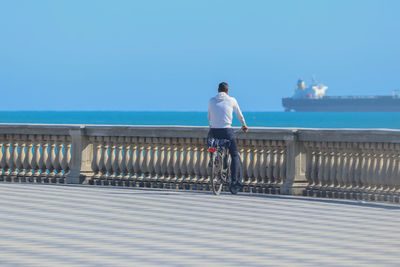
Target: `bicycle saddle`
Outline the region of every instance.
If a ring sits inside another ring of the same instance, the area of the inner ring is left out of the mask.
[[[228,149],[230,145],[231,141],[227,139],[220,139],[212,138],[208,138],[207,141],[208,146],[211,147],[218,147],[226,149]]]

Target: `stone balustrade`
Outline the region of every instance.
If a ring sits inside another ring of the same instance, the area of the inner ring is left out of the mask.
[[[94,185],[102,185],[180,189],[209,190],[210,171],[208,165],[210,157],[206,144],[206,136],[208,131],[207,127],[165,126],[37,125],[33,124],[0,124],[0,181],[46,183],[78,183]],[[288,194],[340,198],[399,202],[400,170],[400,131],[392,130],[335,130],[272,128],[252,128],[248,134],[241,133],[237,135],[239,148],[243,164],[244,191],[256,193]]]
[[[64,134],[55,135],[53,128],[40,130],[36,133],[27,131],[16,131],[14,134],[12,128],[16,129],[21,127],[0,128],[0,156],[1,178],[3,181],[18,182],[55,183],[66,183],[66,176],[70,172],[71,150],[71,138],[67,129]]]

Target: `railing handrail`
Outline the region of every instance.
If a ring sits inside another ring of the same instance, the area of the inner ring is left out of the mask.
[[[81,130],[83,135],[92,136],[137,136],[160,137],[181,137],[204,138],[210,127],[202,126],[175,126],[153,125],[102,125],[80,124],[45,124],[11,123],[0,123],[0,134],[40,134],[69,135],[71,130]],[[331,142],[377,142],[400,143],[400,130],[394,129],[335,129],[301,128],[270,127],[250,127],[249,132],[238,136],[239,139],[285,140]],[[237,126],[233,129],[239,129]]]

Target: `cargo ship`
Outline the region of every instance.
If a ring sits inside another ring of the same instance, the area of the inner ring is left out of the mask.
[[[286,112],[292,111],[315,112],[400,112],[400,97],[397,90],[393,91],[391,95],[361,96],[327,96],[325,91],[329,88],[321,83],[320,83],[313,78],[313,82],[307,88],[303,79],[298,80],[295,93],[292,97],[282,98],[282,104]]]

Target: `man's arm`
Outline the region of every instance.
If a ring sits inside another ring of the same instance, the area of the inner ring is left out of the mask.
[[[210,107],[211,103],[209,101],[208,108],[208,112],[207,116],[209,121],[209,126],[211,129],[211,119],[210,121],[211,117],[211,113],[210,115],[211,111]]]
[[[235,98],[234,101],[234,107],[233,105],[234,111],[237,117],[242,125],[242,129],[245,133],[246,132],[248,131],[248,127],[247,126],[243,115],[241,111],[237,101],[236,100]]]

